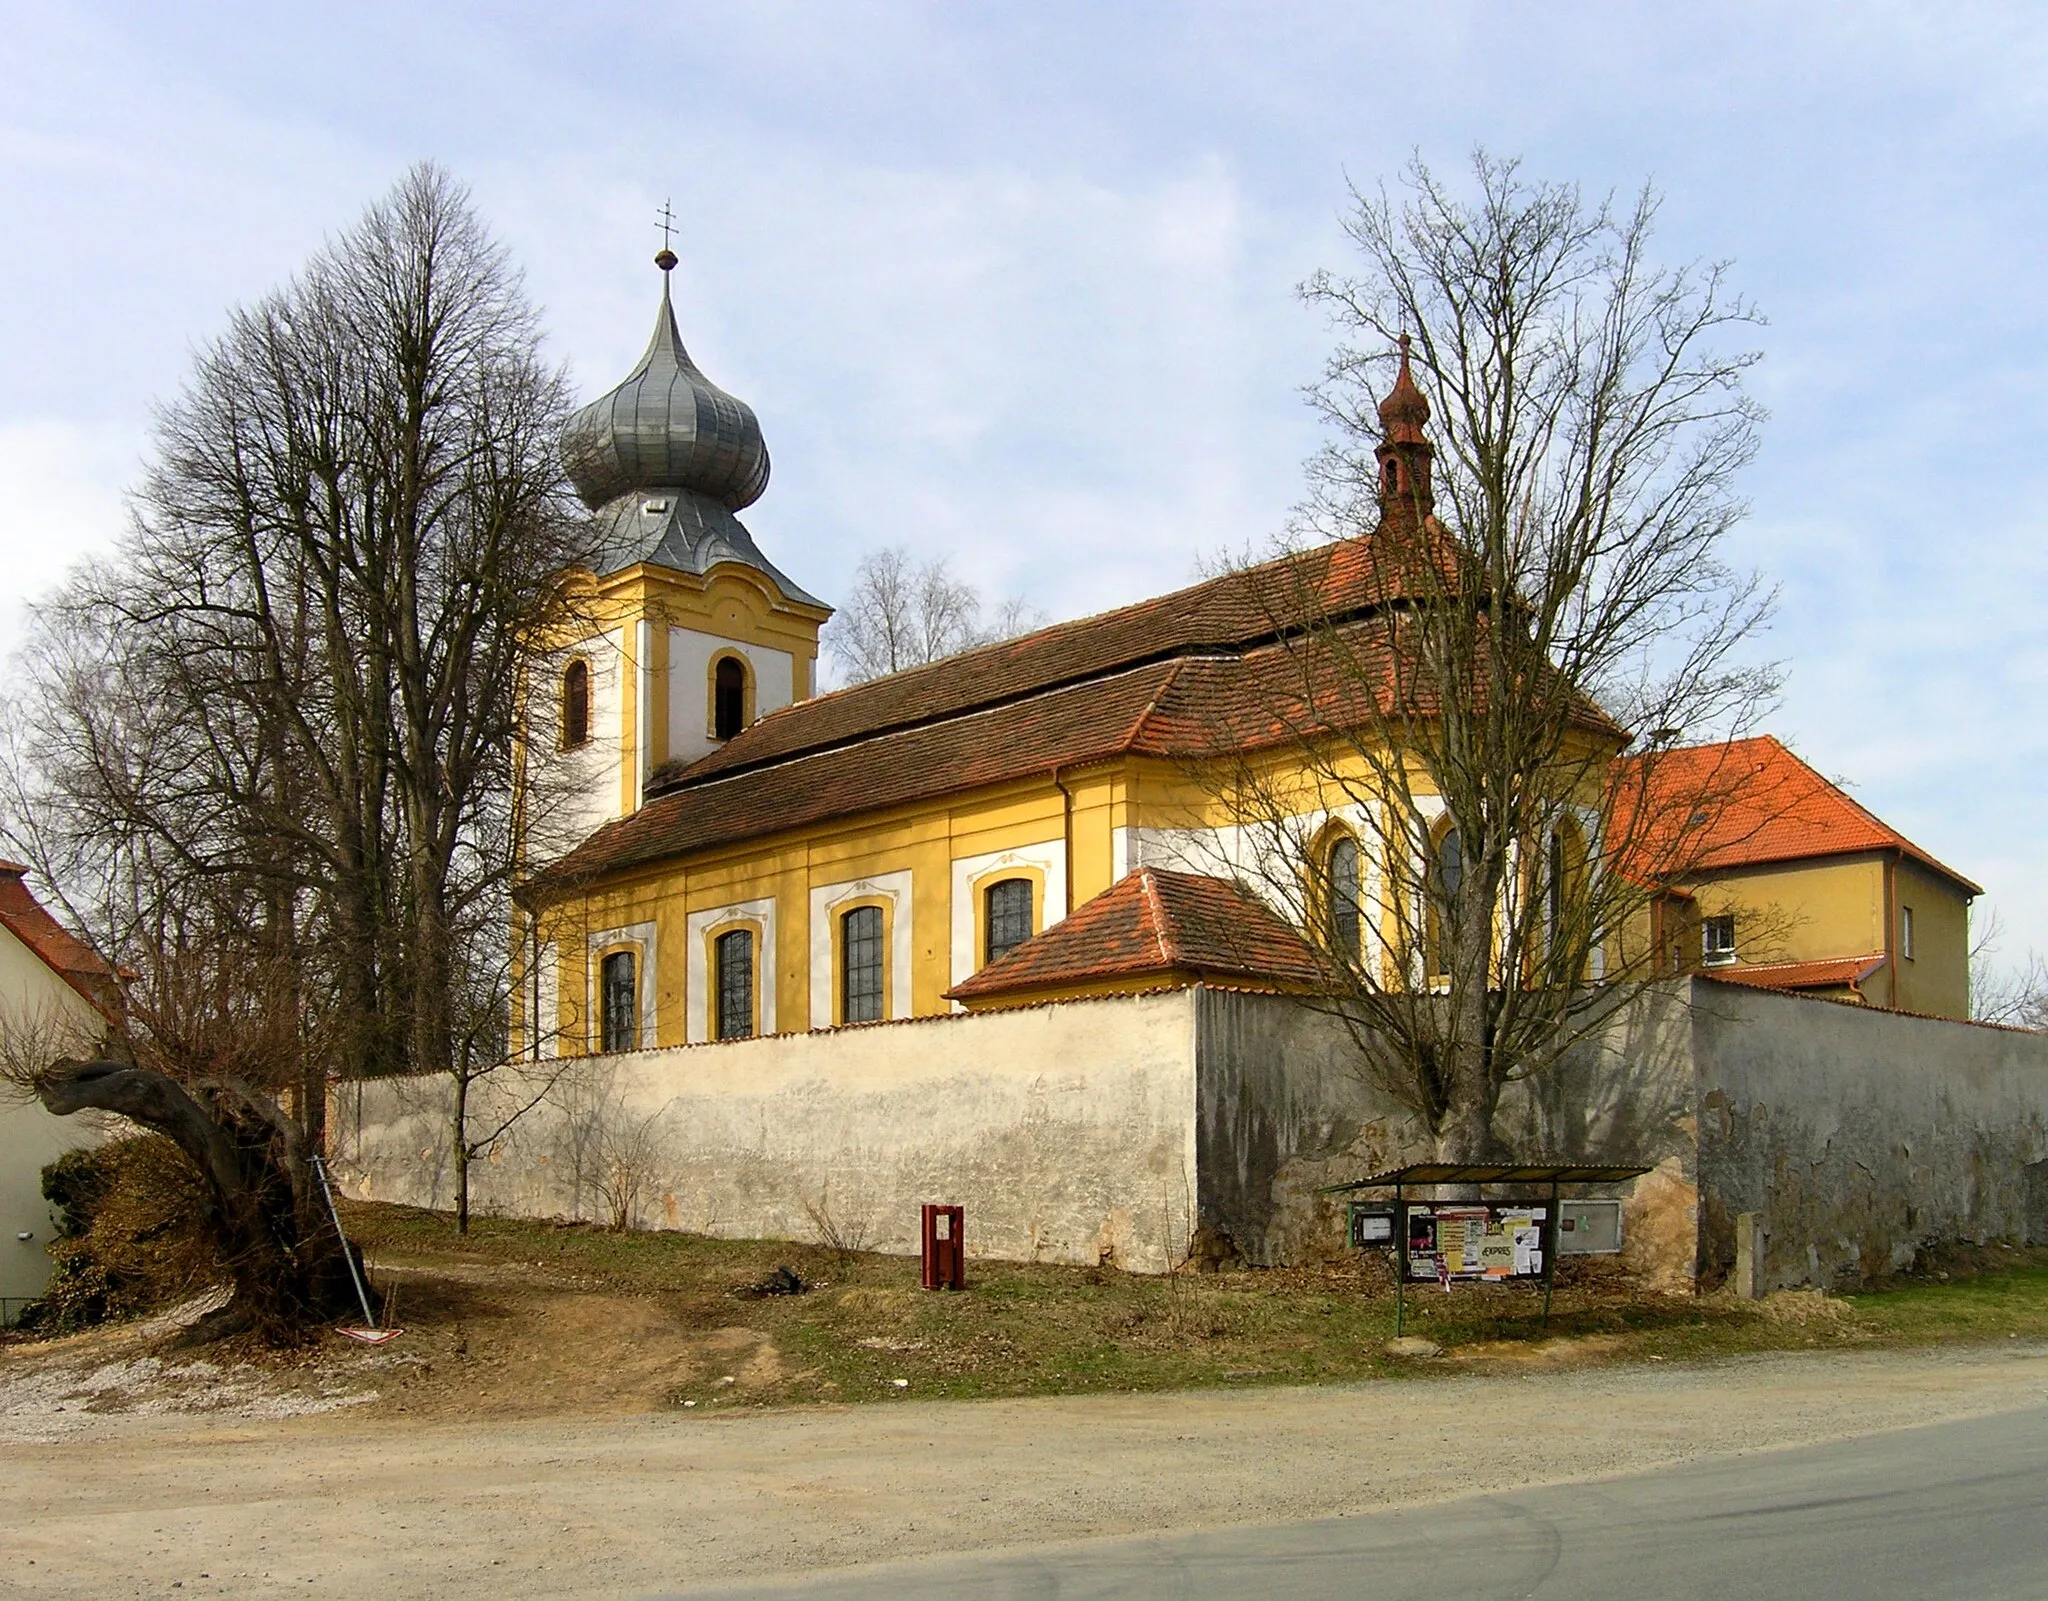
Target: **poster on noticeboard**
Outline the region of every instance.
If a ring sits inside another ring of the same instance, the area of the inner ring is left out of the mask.
[[[1404,1260],[1407,1279],[1421,1282],[1496,1281],[1543,1276],[1547,1206],[1466,1204],[1413,1204],[1408,1207]]]

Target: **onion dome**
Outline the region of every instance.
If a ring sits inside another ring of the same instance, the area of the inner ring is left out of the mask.
[[[610,393],[576,411],[565,424],[561,441],[566,471],[598,525],[592,568],[601,577],[644,562],[684,573],[705,574],[724,562],[748,566],[768,577],[786,600],[827,610],[767,560],[735,513],[758,499],[768,483],[771,462],[752,408],[712,384],[693,363],[679,337],[666,278],[678,260],[666,247],[655,259],[665,278],[653,339],[630,375]]]
[[[1377,410],[1387,442],[1402,444],[1419,444],[1424,442],[1423,430],[1430,416],[1428,401],[1414,381],[1410,369],[1410,336],[1404,333],[1399,338],[1399,369],[1394,385]]]
[[[661,490],[700,495],[734,512],[756,502],[767,485],[771,462],[753,409],[710,382],[694,364],[680,338],[670,300],[666,274],[653,338],[638,364],[620,386],[571,415],[561,440],[568,473],[583,501],[594,511],[631,492]]]

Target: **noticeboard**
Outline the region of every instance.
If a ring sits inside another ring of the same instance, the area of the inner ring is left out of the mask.
[[[1501,1281],[1544,1277],[1550,1209],[1543,1204],[1411,1203],[1407,1204],[1402,1257],[1405,1278],[1412,1282]]]
[[[1393,1205],[1354,1203],[1350,1205],[1347,1230],[1350,1246],[1360,1249],[1391,1249],[1395,1243],[1398,1231],[1398,1212]]]
[[[1559,1250],[1561,1255],[1619,1254],[1622,1244],[1621,1203],[1618,1199],[1590,1199],[1565,1200],[1560,1203]]]

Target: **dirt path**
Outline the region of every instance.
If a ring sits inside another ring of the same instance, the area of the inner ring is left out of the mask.
[[[717,1416],[645,1415],[586,1421],[501,1420],[450,1426],[350,1411],[256,1422],[125,1415],[94,1417],[58,1437],[17,1430],[0,1453],[0,1503],[8,1506],[0,1593],[68,1597],[289,1594],[312,1597],[628,1597],[774,1572],[1059,1538],[1307,1517],[1850,1435],[2048,1402],[2048,1347],[1770,1357],[1699,1369],[1646,1367],[1293,1390],[951,1404],[916,1402]]]

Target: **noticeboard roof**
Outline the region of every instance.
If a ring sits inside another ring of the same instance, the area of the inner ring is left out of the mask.
[[[1515,1183],[1609,1183],[1633,1179],[1651,1171],[1648,1165],[1548,1164],[1469,1164],[1429,1162],[1388,1170],[1348,1184],[1326,1187],[1319,1193],[1342,1193],[1371,1188],[1390,1188],[1400,1185],[1471,1183],[1488,1184]]]

